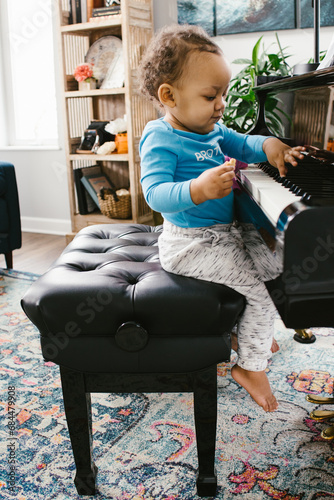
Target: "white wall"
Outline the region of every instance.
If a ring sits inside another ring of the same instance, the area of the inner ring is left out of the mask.
[[[177,0],[153,0],[153,4],[154,24],[156,30],[166,25],[172,24],[177,22]]]
[[[275,32],[262,32],[260,33],[250,33],[233,35],[219,36],[216,40],[224,52],[230,62],[236,59],[243,58],[251,58],[253,47],[261,35],[263,35],[262,42],[266,49],[271,48],[273,52],[277,52],[278,48],[276,41]],[[314,34],[313,29],[301,29],[297,30],[287,30],[277,31],[278,37],[282,48],[286,48],[285,53],[292,55],[286,60],[291,67],[299,63],[306,63],[312,57],[314,57]],[[334,33],[334,27],[325,27],[320,29],[319,41],[320,51],[327,50],[329,46]],[[241,65],[232,64],[232,73],[235,74],[242,69]]]
[[[10,150],[0,149],[0,160],[14,163],[16,170],[19,192],[23,231],[41,232],[57,234],[71,233],[69,204],[65,160],[63,129],[62,104],[60,96],[61,83],[57,75],[57,92],[60,145],[60,149],[52,151],[22,150]],[[287,30],[278,32],[279,38],[283,47],[288,46],[290,53],[294,55],[289,59],[290,65],[307,61],[313,54],[313,29],[305,30]],[[243,57],[250,58],[252,48],[259,37],[263,33],[246,33],[248,34],[229,35],[217,37],[217,41],[230,61]],[[156,29],[177,21],[177,0],[154,0],[154,20]],[[327,50],[334,31],[333,27],[320,29],[320,50]],[[264,32],[264,42],[267,48],[275,39],[275,34],[271,32]],[[60,67],[59,55],[57,49],[54,56],[56,68]],[[237,73],[242,68],[237,65],[232,65],[233,74]],[[55,35],[55,48],[59,46]]]

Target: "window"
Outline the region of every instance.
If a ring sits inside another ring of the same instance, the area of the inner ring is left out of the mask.
[[[55,74],[53,39],[53,16],[57,3],[52,0],[5,0],[0,2],[1,40],[2,58],[0,59],[2,78],[0,89],[4,111],[1,115],[6,117],[6,139],[0,137],[3,146],[28,146],[57,145],[58,141],[56,97]]]

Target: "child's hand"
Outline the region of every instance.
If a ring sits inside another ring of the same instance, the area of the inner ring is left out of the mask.
[[[197,178],[192,180],[190,187],[190,194],[193,201],[197,205],[209,199],[216,199],[225,197],[231,192],[234,178],[234,165],[224,164],[217,167],[212,168],[205,171]]]
[[[281,176],[285,176],[287,172],[287,167],[286,169],[285,163],[289,163],[295,167],[298,163],[295,159],[302,159],[305,157],[300,152],[307,150],[301,146],[294,147],[290,147],[285,144],[276,138],[270,137],[263,142],[263,150],[267,156],[269,163],[274,166],[278,169]]]

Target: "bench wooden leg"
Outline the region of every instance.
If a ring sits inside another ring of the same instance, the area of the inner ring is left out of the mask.
[[[95,495],[95,480],[97,468],[92,461],[92,430],[90,394],[85,391],[84,375],[60,366],[65,411],[72,447],[76,468],[75,484],[79,495]],[[193,373],[194,413],[198,457],[197,490],[198,495],[202,497],[214,497],[217,489],[217,478],[215,467],[216,432],[217,418],[217,366],[215,365],[207,369]]]
[[[197,494],[202,497],[207,496],[215,496],[217,488],[217,477],[215,469],[216,428],[217,422],[217,367],[215,365],[209,369],[198,372],[194,375],[194,413],[199,467],[197,477]]]
[[[90,394],[85,392],[84,376],[82,373],[73,371],[63,367],[60,368],[64,405],[66,417],[76,468],[76,475],[74,481],[77,491],[79,495],[94,495],[96,491],[95,488],[95,480],[97,472],[97,468],[92,461],[92,432],[91,401]]]

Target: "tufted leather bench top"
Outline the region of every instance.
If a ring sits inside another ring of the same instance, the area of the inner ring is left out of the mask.
[[[197,370],[228,359],[230,354],[230,331],[244,307],[244,298],[236,292],[224,286],[168,273],[162,269],[159,261],[157,241],[162,228],[138,224],[106,224],[87,227],[80,231],[49,270],[33,284],[22,300],[22,306],[27,315],[40,331],[44,358],[72,369],[96,372],[144,372],[179,372],[181,366],[187,371]]]

